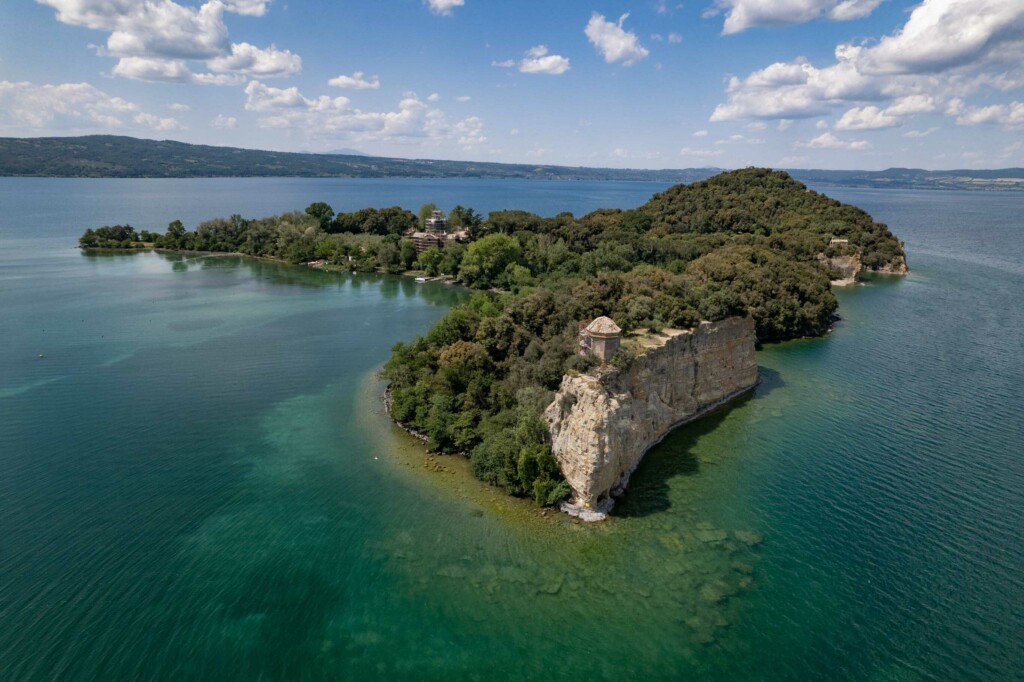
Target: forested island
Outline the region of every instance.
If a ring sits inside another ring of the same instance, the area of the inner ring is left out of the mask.
[[[161,235],[118,226],[87,230],[80,242],[84,248],[145,248],[238,253],[349,270],[446,275],[476,291],[465,305],[456,306],[423,337],[397,344],[382,373],[389,382],[389,412],[393,419],[426,438],[431,451],[468,454],[478,478],[549,506],[571,493],[551,450],[551,435],[544,414],[565,376],[588,373],[609,385],[643,353],[642,338],[749,315],[759,343],[820,335],[829,330],[838,306],[829,281],[846,276],[832,266],[853,259],[865,270],[899,274],[907,272],[902,242],[862,210],[810,190],[784,172],[749,168],[670,188],[634,210],[602,209],[579,218],[565,212],[549,218],[518,210],[493,211],[486,218],[461,205],[450,212],[448,225],[465,235],[467,244],[451,238],[419,252],[409,235],[423,225],[434,206],[424,206],[419,215],[397,207],[337,214],[326,204],[318,201],[303,212],[252,220],[236,216],[206,221],[190,232],[177,220]],[[623,345],[603,367],[579,351],[580,323],[604,316],[614,319],[624,332]]]

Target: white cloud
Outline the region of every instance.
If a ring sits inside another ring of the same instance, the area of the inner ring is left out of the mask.
[[[785,131],[792,127],[794,121],[790,119],[780,119],[777,125],[777,129],[781,132]]]
[[[804,118],[827,114],[842,107],[846,112],[836,127],[849,130],[867,130],[903,124],[910,116],[942,109],[965,125],[976,119],[994,120],[1005,127],[1016,126],[1011,103],[991,105],[1003,108],[982,114],[975,107],[967,118],[949,104],[988,88],[1006,92],[1024,87],[1024,3],[1019,0],[925,0],[914,8],[901,29],[873,43],[837,45],[834,64],[819,68],[802,59],[773,64],[742,79],[734,77],[729,80],[725,102],[716,107],[710,120]],[[961,102],[961,109],[971,108]]]
[[[1002,62],[1019,62],[1024,53],[1024,4],[1018,0],[925,0],[913,10],[905,26],[895,34],[882,38],[876,46],[866,49],[860,66],[866,73],[885,74],[932,73],[955,67],[987,60]]]
[[[191,77],[188,61],[204,61],[217,72],[248,76],[268,77],[292,75],[301,71],[301,59],[290,52],[273,47],[261,49],[245,43],[231,45],[224,19],[225,12],[260,17],[266,13],[268,2],[264,0],[209,0],[198,7],[185,6],[171,0],[35,0],[56,10],[56,18],[63,23],[108,32],[106,44],[97,50],[101,55],[120,58],[111,73],[133,79],[228,84],[239,80],[219,78],[213,74],[203,74],[199,77]]]
[[[371,112],[352,107],[350,99],[343,97],[306,98],[296,87],[276,88],[254,80],[245,87],[247,110],[264,114],[259,120],[260,127],[301,130],[309,137],[363,141],[384,141],[406,143],[437,143],[453,140],[467,149],[486,142],[481,119],[473,116],[452,122],[442,111],[421,100],[414,93],[408,93],[401,101],[396,111],[382,112]]]
[[[441,97],[438,92],[437,94],[436,92],[428,96],[427,99],[428,101],[433,102],[440,101]]]
[[[681,43],[683,39],[681,34],[674,32],[670,32],[667,37],[667,41],[670,43],[675,44]]]
[[[170,105],[169,104],[169,108],[175,111],[183,112],[187,112],[191,110],[191,106],[181,103],[174,103]]]
[[[175,82],[187,83],[193,81],[193,74],[184,60],[172,60],[152,59],[140,57],[122,57],[112,70],[113,75],[137,80]]]
[[[1010,130],[1019,130],[1024,129],[1024,102],[1013,101],[1007,104],[997,104],[983,107],[965,106],[958,112],[956,120],[957,124],[962,125],[996,124]]]
[[[133,119],[135,123],[142,125],[156,131],[167,131],[178,130],[182,128],[180,124],[176,119],[169,117],[161,117],[140,111]]]
[[[836,130],[854,131],[859,130],[874,130],[892,127],[899,125],[901,119],[875,106],[854,107],[844,113],[835,126]]]
[[[510,129],[509,134],[512,136],[516,136],[520,134],[520,129],[518,128],[514,128]]]
[[[698,130],[693,133],[694,138],[695,137],[705,137],[709,134],[707,130]]]
[[[827,130],[829,127],[829,123],[823,119],[816,122],[815,127],[819,130]]]
[[[302,66],[301,57],[287,50],[278,50],[274,44],[264,50],[245,42],[231,45],[230,53],[207,61],[207,65],[212,71],[220,73],[236,73],[258,78],[285,77],[300,74]]]
[[[455,101],[462,103],[468,102],[471,100],[471,96],[465,95],[455,97]]]
[[[798,143],[798,146],[822,149],[833,149],[864,150],[870,148],[871,145],[866,141],[862,140],[846,140],[838,138],[830,132],[826,132],[821,135],[813,139],[806,143]]]
[[[679,152],[680,156],[684,157],[700,159],[707,158],[712,158],[720,156],[724,153],[722,149],[697,149],[688,147],[684,147]]]
[[[626,66],[632,65],[644,59],[649,55],[649,51],[641,45],[636,34],[625,30],[623,25],[629,14],[623,14],[617,23],[610,22],[601,14],[594,12],[584,31],[588,39],[602,55],[607,63],[612,63],[620,61]]]
[[[443,16],[451,16],[454,8],[464,6],[466,0],[424,0],[424,1],[433,13]]]
[[[211,122],[210,125],[215,128],[222,129],[232,129],[236,127],[238,122],[236,117],[226,116],[222,114],[218,114]]]
[[[727,35],[737,33],[753,27],[804,23],[819,18],[826,18],[836,21],[845,21],[861,18],[871,13],[884,0],[718,0],[711,10],[704,16],[713,16],[723,11],[726,13],[722,33]]]
[[[347,89],[365,90],[366,89],[380,89],[380,81],[378,76],[374,75],[367,79],[363,71],[357,71],[350,75],[340,75],[327,81],[330,86]],[[431,97],[437,96],[435,92]]]
[[[174,130],[182,128],[176,119],[159,117],[142,111],[136,104],[108,94],[86,83],[45,84],[39,85],[29,82],[0,81],[0,128],[16,133],[37,132],[52,132],[114,130],[140,126],[160,130]]]
[[[923,138],[928,136],[939,130],[939,127],[935,126],[924,130],[910,130],[904,133],[902,137],[911,138]]]
[[[483,133],[483,122],[479,117],[473,116],[457,122],[453,127],[453,134],[457,139],[458,144],[462,145],[465,150],[471,150],[475,147],[483,144],[488,140]]]
[[[525,57],[519,63],[519,71],[523,73],[534,74],[561,75],[570,69],[570,60],[562,56],[549,54],[548,48],[542,44],[528,50]]]
[[[230,12],[241,15],[256,16],[265,16],[270,0],[222,0]]]
[[[505,59],[507,60],[496,61],[492,61],[491,64],[492,66],[502,68],[511,68],[516,66],[517,62],[512,59]]]

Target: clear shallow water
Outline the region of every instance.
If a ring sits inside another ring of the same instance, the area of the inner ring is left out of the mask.
[[[750,400],[675,434],[649,454],[611,523],[584,527],[513,501],[472,481],[459,460],[441,459],[439,471],[423,467],[422,450],[384,419],[373,374],[394,342],[425,330],[463,293],[442,285],[420,286],[399,278],[339,276],[244,259],[82,255],[70,247],[85,226],[126,221],[147,229],[234,212],[260,216],[325,199],[339,209],[433,201],[488,210],[519,206],[543,213],[640,204],[658,185],[626,183],[517,183],[481,181],[200,180],[92,181],[1,179],[0,195],[0,677],[7,679],[293,679],[439,678],[668,679],[1016,679],[1024,675],[1024,462],[1022,458],[1024,195],[826,190],[869,211],[906,240],[913,275],[839,293],[844,321],[829,338],[769,346],[758,354],[765,381]]]

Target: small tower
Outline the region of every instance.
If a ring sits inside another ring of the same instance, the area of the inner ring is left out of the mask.
[[[603,316],[594,320],[581,331],[581,351],[594,357],[604,364],[618,351],[620,344],[621,329],[610,318]]]
[[[446,231],[447,223],[444,213],[442,211],[435,209],[426,221],[425,227],[427,232],[436,233],[443,233]]]

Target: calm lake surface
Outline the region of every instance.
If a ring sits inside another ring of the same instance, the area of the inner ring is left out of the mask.
[[[136,180],[0,179],[0,680],[239,679],[689,679],[1020,680],[1024,671],[1024,194],[824,189],[828,194],[866,209],[906,241],[912,275],[839,292],[843,321],[828,338],[769,346],[758,354],[764,382],[750,399],[675,433],[649,454],[610,522],[588,527],[520,503],[471,480],[462,460],[441,458],[439,471],[424,467],[422,448],[386,421],[374,374],[395,342],[424,332],[466,293],[396,277],[336,275],[242,258],[82,254],[72,247],[85,227],[126,222],[151,230],[237,212],[256,217],[325,200],[341,211],[373,206],[462,203],[483,212],[515,207],[546,214],[638,205],[664,186],[647,183],[276,179]]]

